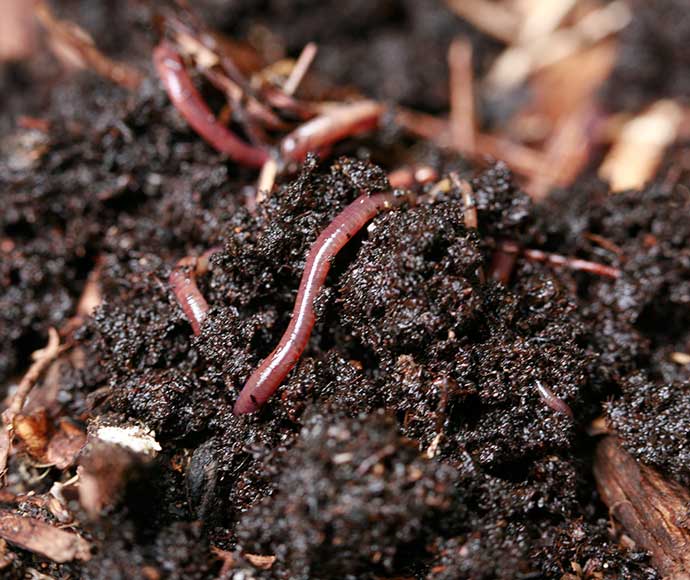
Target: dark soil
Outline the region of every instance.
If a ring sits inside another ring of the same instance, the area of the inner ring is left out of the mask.
[[[535,207],[505,165],[478,166],[402,137],[391,119],[376,135],[344,141],[328,161],[310,157],[297,173],[282,175],[274,192],[253,212],[246,205],[257,175],[226,161],[188,128],[152,75],[132,94],[84,72],[22,104],[19,96],[27,79],[49,82],[43,63],[2,70],[9,105],[3,110],[0,173],[4,204],[0,216],[0,386],[23,372],[50,327],[62,328],[73,315],[89,274],[97,269],[104,302],[73,336],[79,361],[64,359],[58,377],[60,414],[91,424],[145,425],[163,448],[153,460],[128,462],[115,503],[90,520],[75,500],[69,503],[95,549],[89,563],[57,565],[21,549],[3,572],[16,579],[35,568],[56,578],[113,579],[182,579],[231,578],[372,578],[466,579],[559,578],[657,579],[645,552],[621,540],[596,492],[590,465],[596,440],[587,430],[602,413],[633,456],[683,484],[690,485],[689,366],[673,362],[672,353],[690,352],[690,173],[662,174],[647,190],[610,195],[604,184],[585,179]],[[447,107],[445,51],[454,35],[470,31],[479,71],[498,47],[432,1],[339,2],[335,20],[333,2],[205,2],[200,6],[216,26],[265,47],[267,26],[291,56],[312,39],[319,44],[318,70],[328,82],[352,84],[367,94],[434,111]],[[462,194],[453,188],[428,199],[429,186],[416,186],[419,202],[378,216],[338,254],[317,303],[317,322],[308,349],[275,396],[258,415],[234,416],[231,408],[248,375],[273,348],[287,326],[309,246],[334,217],[363,191],[371,194],[388,189],[387,173],[410,158],[432,163],[442,176],[453,170],[473,185],[479,228],[467,229]],[[674,11],[648,6],[636,13],[611,85],[631,87],[624,100],[604,99],[612,109],[639,108],[648,98],[686,94],[680,72],[687,60],[687,15],[673,18]],[[89,29],[107,53],[147,68],[148,9],[140,7],[125,19],[113,3],[63,2],[61,12]],[[491,280],[491,263],[501,240],[620,267],[618,280],[519,259],[507,285]],[[219,246],[198,286],[211,307],[200,335],[195,337],[169,286],[168,277],[177,260]],[[15,456],[10,467],[14,489],[45,494],[61,475],[56,468],[42,481]],[[551,409],[538,393],[543,384],[572,408],[574,419]],[[47,130],[21,128],[13,121],[18,110],[50,121]],[[651,56],[644,67],[629,64],[643,50],[672,57],[662,70]],[[16,505],[17,512],[56,522],[48,507]],[[256,556],[275,557],[262,569]]]

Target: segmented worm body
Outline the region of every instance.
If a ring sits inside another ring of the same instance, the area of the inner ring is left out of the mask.
[[[394,195],[393,191],[371,195],[363,194],[339,213],[320,235],[310,249],[307,258],[290,323],[278,345],[251,375],[244,386],[234,407],[235,415],[256,412],[276,390],[299,359],[307,344],[315,321],[314,303],[324,283],[331,264],[331,260],[364,225],[381,211],[391,209],[411,200],[411,194]]]
[[[572,410],[568,404],[565,401],[554,394],[549,387],[545,386],[541,381],[536,381],[537,389],[540,396],[544,403],[555,412],[563,414],[567,416],[572,420],[574,417]]]
[[[197,286],[197,276],[205,274],[208,270],[210,256],[219,250],[218,246],[207,251],[198,258],[189,256],[181,259],[173,269],[169,277],[170,286],[180,307],[189,321],[195,335],[200,335],[201,327],[206,317],[209,307],[208,303]]]
[[[285,137],[280,145],[281,155],[285,160],[302,161],[308,152],[317,150],[334,143],[346,137],[367,131],[376,127],[385,109],[381,104],[374,101],[365,100],[348,104],[334,106],[326,112],[303,124]]]
[[[217,121],[214,115],[205,102],[186,71],[183,60],[169,42],[163,41],[154,49],[154,64],[172,103],[196,132],[218,151],[225,154],[238,163],[250,167],[261,167],[269,158],[269,153],[265,150],[246,143],[231,131]]]

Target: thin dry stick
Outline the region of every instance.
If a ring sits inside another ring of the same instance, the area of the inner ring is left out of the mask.
[[[265,162],[261,170],[258,181],[257,186],[256,200],[254,206],[262,203],[271,192],[274,186],[276,177],[278,170],[278,162],[272,158]]]
[[[28,396],[31,390],[48,366],[61,352],[59,333],[53,328],[49,328],[49,338],[47,346],[42,349],[36,351],[31,355],[34,361],[29,369],[20,382],[16,391],[13,395],[7,409],[3,413],[3,418],[7,423],[12,421],[17,414],[21,411]]]
[[[293,95],[296,91],[312,63],[316,55],[318,48],[314,42],[309,42],[303,49],[283,87],[284,92],[289,95]]]
[[[457,174],[453,172],[450,176],[454,186],[459,190],[462,196],[464,207],[464,218],[465,226],[469,229],[477,229],[478,225],[478,221],[477,210],[473,192],[471,185],[465,180],[460,180]]]
[[[448,54],[448,60],[450,75],[450,93],[451,109],[450,113],[451,133],[453,145],[457,150],[472,155],[475,150],[475,116],[472,59],[472,45],[467,39],[456,39],[451,43]]]
[[[11,448],[14,429],[13,425],[15,417],[20,413],[30,392],[43,373],[64,349],[60,344],[59,334],[54,328],[50,328],[48,345],[44,348],[34,352],[32,356],[34,362],[21,380],[17,389],[11,398],[8,407],[2,414],[2,420],[4,428],[0,429],[0,480],[4,480],[7,469],[7,463]]]
[[[53,47],[58,57],[80,68],[90,68],[100,75],[120,85],[132,90],[136,89],[143,79],[142,73],[132,66],[112,60],[103,54],[96,46],[92,38],[81,28],[71,22],[56,19],[48,7],[47,2],[38,2],[35,8],[35,14],[48,33],[53,43]]]
[[[542,200],[554,186],[564,187],[570,185],[585,166],[591,149],[592,138],[588,130],[594,115],[593,109],[586,104],[565,117],[554,130],[543,151],[543,166],[541,171],[533,174],[525,189],[534,200]]]

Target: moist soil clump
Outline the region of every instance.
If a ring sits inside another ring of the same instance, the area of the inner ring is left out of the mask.
[[[0,234],[0,386],[13,384],[54,327],[63,345],[10,425],[17,441],[0,501],[0,536],[14,516],[29,519],[82,549],[73,558],[57,559],[49,546],[13,536],[0,546],[0,567],[11,579],[41,572],[56,578],[473,579],[548,578],[659,579],[648,553],[611,522],[597,491],[592,468],[598,434],[615,432],[626,451],[670,480],[690,485],[688,423],[690,263],[689,173],[661,174],[644,189],[611,195],[606,185],[587,178],[536,205],[506,165],[449,153],[404,133],[391,109],[368,135],[349,136],[298,163],[280,164],[268,195],[257,195],[257,173],[226,160],[192,130],[161,88],[144,53],[149,29],[126,49],[118,41],[132,31],[117,10],[109,33],[104,11],[86,11],[81,24],[104,37],[103,50],[140,66],[145,79],[135,91],[125,91],[84,72],[42,100],[45,123],[16,126],[1,138],[0,178],[5,192]],[[498,44],[451,16],[444,4],[425,2],[344,3],[357,18],[330,22],[331,2],[234,2],[215,24],[262,46],[296,54],[307,41],[317,40],[324,56],[304,91],[338,93],[322,79],[357,84],[366,94],[437,112],[447,106],[445,51],[459,31],[473,40],[476,73],[493,57]],[[425,165],[436,177],[406,184],[408,202],[381,212],[361,228],[335,257],[315,303],[316,319],[308,346],[277,392],[257,414],[234,415],[233,404],[249,376],[278,343],[290,320],[307,254],[320,233],[356,198],[390,191],[390,173],[404,164]],[[626,103],[608,102],[613,109],[638,108],[660,84],[649,75],[642,80],[625,77],[626,50],[647,49],[661,13],[648,6],[624,35],[621,60],[610,82],[635,85]],[[182,261],[208,306],[195,331],[170,280]],[[653,54],[673,54],[662,93],[682,92],[679,23]],[[199,66],[191,75],[215,107],[217,94]],[[609,267],[605,274],[573,268],[573,257]],[[428,68],[417,52],[424,42],[440,61]],[[208,17],[227,4],[206,0],[201,8]],[[561,260],[537,260],[535,250]],[[297,107],[284,117],[296,125]],[[230,117],[230,129],[244,120]]]

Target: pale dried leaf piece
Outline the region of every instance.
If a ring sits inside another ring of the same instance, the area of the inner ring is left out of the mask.
[[[599,176],[609,182],[613,192],[629,189],[640,189],[653,178],[659,166],[665,149],[675,141],[683,118],[683,110],[678,104],[670,100],[662,100],[655,103],[647,110],[624,125],[618,138],[599,169]]]
[[[9,542],[22,548],[40,555],[59,563],[75,560],[85,561],[90,559],[91,555],[90,551],[91,547],[90,543],[75,533],[60,529],[38,519],[18,516],[8,512],[0,512],[0,537]]]
[[[126,427],[112,426],[105,426],[99,427],[96,433],[96,437],[102,441],[115,444],[128,449],[135,453],[139,453],[154,456],[161,450],[161,445],[155,440],[155,432],[147,428],[131,425]]]
[[[459,16],[483,32],[508,44],[512,44],[518,36],[520,23],[518,15],[503,4],[486,0],[445,0],[448,7]]]
[[[577,0],[532,0],[526,8],[524,12],[524,17],[521,23],[519,35],[519,42],[522,43],[540,37],[546,36],[558,28],[564,19],[571,11],[577,2]]]
[[[527,43],[513,46],[505,50],[495,61],[486,78],[487,89],[504,93],[523,83],[532,73],[566,58],[598,42],[623,29],[629,23],[631,16],[629,7],[621,0],[616,0],[587,15],[570,28],[562,28],[545,37],[538,37]]]
[[[263,555],[244,553],[243,557],[248,561],[255,567],[264,570],[269,570],[273,565],[276,559],[276,557],[272,555]]]
[[[42,409],[30,415],[24,415],[20,414],[16,415],[13,421],[13,428],[16,435],[24,444],[29,454],[36,459],[43,461],[48,443],[48,419],[44,409]]]

